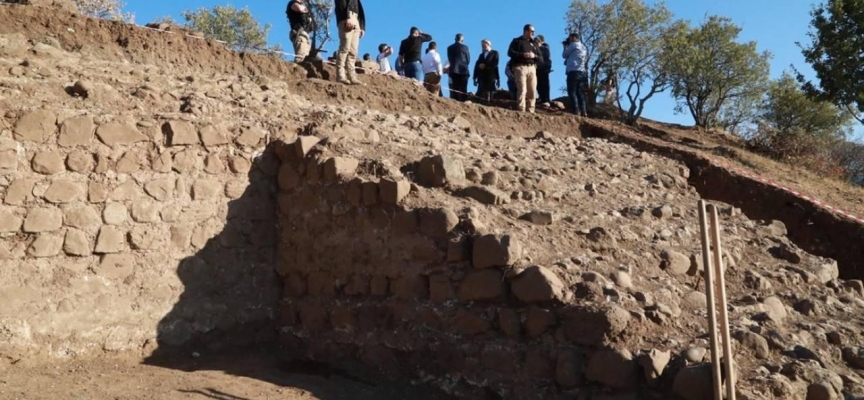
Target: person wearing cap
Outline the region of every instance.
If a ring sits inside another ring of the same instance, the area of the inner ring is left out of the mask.
[[[492,49],[492,45],[490,39],[483,39],[481,42],[482,51],[475,64],[474,71],[474,85],[477,86],[477,97],[488,100],[500,85],[499,64],[499,53]]]
[[[459,101],[464,101],[468,99],[467,93],[470,74],[470,67],[471,57],[469,47],[463,44],[464,36],[460,33],[455,36],[455,43],[449,46],[447,50],[448,61],[450,66],[449,71],[449,76],[452,82],[450,93],[450,98]]]
[[[335,13],[339,35],[339,48],[336,59],[337,65],[337,82],[352,85],[364,85],[357,77],[355,65],[359,46],[359,41],[365,34],[365,14],[360,0],[335,0]]]
[[[514,77],[516,82],[517,90],[517,109],[520,111],[526,111],[533,114],[535,111],[535,95],[537,84],[537,74],[536,65],[543,62],[542,55],[533,37],[535,32],[534,26],[527,24],[523,28],[523,34],[513,39],[508,50],[508,55],[510,58]]]
[[[411,27],[409,37],[401,41],[399,51],[399,58],[404,69],[405,76],[416,79],[417,81],[424,82],[424,77],[421,60],[422,46],[423,42],[430,42],[432,39],[431,35],[426,34],[422,32],[416,27]]]
[[[389,59],[389,56],[392,55],[392,48],[385,43],[383,43],[378,46],[379,55],[376,58],[379,68],[379,72],[383,74],[387,74],[391,72],[391,67]]]

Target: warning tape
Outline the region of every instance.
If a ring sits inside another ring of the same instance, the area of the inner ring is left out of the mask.
[[[762,183],[773,187],[815,204],[824,209],[855,221],[864,224],[864,218],[859,217],[851,213],[832,206],[822,201],[787,187],[735,166],[729,163],[713,157],[706,156],[710,162]],[[222,44],[228,44],[228,42],[209,38],[170,31],[135,24],[131,24],[137,27],[157,32],[168,34],[178,34],[190,38],[201,40],[208,40]],[[265,52],[276,53],[287,56],[296,57],[296,54],[277,50],[269,49],[254,48],[254,50]],[[412,78],[396,75],[388,75],[397,79],[414,81],[420,86],[424,83]],[[483,99],[475,94],[449,89],[449,91],[470,96],[473,98]],[[372,73],[377,73],[379,71],[362,67],[354,67]],[[4,2],[0,1],[0,5],[17,6],[22,4]],[[81,15],[83,17],[91,19],[98,19],[89,16]],[[335,62],[329,61],[325,61],[331,65],[335,65]]]
[[[710,162],[739,174],[788,193],[794,196],[812,203],[830,212],[835,213],[860,223],[864,224],[864,219],[844,210],[834,207],[814,197],[810,196],[750,172],[735,166],[728,162],[710,156],[706,156]]]

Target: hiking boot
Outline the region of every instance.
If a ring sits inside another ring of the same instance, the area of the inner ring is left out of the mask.
[[[366,84],[356,79],[353,79],[349,81],[351,85],[360,86],[366,86]]]
[[[348,79],[342,78],[338,78],[336,82],[339,83],[347,85],[351,85],[352,83]]]

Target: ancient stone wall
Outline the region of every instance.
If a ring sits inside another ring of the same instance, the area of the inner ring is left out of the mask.
[[[510,266],[524,255],[521,241],[530,239],[508,234],[477,234],[471,215],[460,215],[452,203],[443,207],[430,206],[429,201],[416,201],[422,189],[398,174],[374,169],[375,161],[326,156],[316,148],[317,138],[303,137],[276,150],[283,162],[278,177],[280,192],[278,196],[280,235],[278,269],[285,285],[279,314],[283,341],[295,356],[303,354],[317,360],[343,364],[354,359],[388,376],[431,382],[461,397],[483,398],[484,390],[492,390],[507,398],[549,398],[559,390],[594,387],[629,392],[642,382],[635,355],[610,344],[620,343],[639,334],[642,325],[629,312],[613,304],[560,302],[574,295],[554,272],[539,266],[515,269]],[[418,183],[443,187],[451,173],[462,168],[457,161],[434,155],[407,167]],[[603,232],[592,232],[602,241]]]
[[[205,334],[226,331],[248,324],[269,326],[280,289],[273,271],[276,235],[272,194],[279,161],[262,151],[266,132],[253,126],[217,126],[194,123],[181,116],[147,120],[108,115],[88,115],[85,111],[43,109],[6,112],[6,121],[15,121],[0,133],[0,358],[13,360],[35,355],[71,356],[100,351],[152,350],[155,345],[184,345]]]

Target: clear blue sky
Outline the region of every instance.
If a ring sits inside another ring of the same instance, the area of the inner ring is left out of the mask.
[[[554,97],[562,94],[557,90],[564,85],[564,73],[560,54],[566,26],[564,17],[571,1],[567,0],[447,0],[431,1],[401,0],[363,0],[367,23],[367,35],[361,42],[360,54],[369,53],[375,57],[379,43],[388,43],[398,48],[399,41],[408,35],[409,27],[415,26],[432,35],[439,47],[451,44],[456,33],[464,33],[474,60],[480,51],[480,39],[490,38],[494,47],[504,54],[511,39],[521,34],[521,27],[527,23],[534,24],[538,34],[544,34],[552,49],[554,70],[551,78]],[[792,65],[809,76],[813,72],[804,61],[795,42],[808,43],[807,33],[812,0],[668,0],[665,5],[679,18],[698,24],[709,14],[728,16],[743,29],[739,40],[757,42],[760,51],[767,50],[774,54],[771,63],[771,76],[776,77]],[[129,0],[126,10],[136,13],[136,22],[142,25],[166,14],[181,22],[180,12],[187,9],[232,4],[238,8],[247,7],[260,22],[272,24],[269,41],[273,43],[282,43],[285,49],[291,49],[284,10],[288,0],[278,1],[253,0],[232,3],[218,0],[192,0],[183,2],[163,0]],[[644,117],[664,121],[692,125],[692,118],[687,114],[674,114],[675,101],[666,93],[657,95],[647,103]],[[337,44],[331,43],[325,49],[334,50]]]

